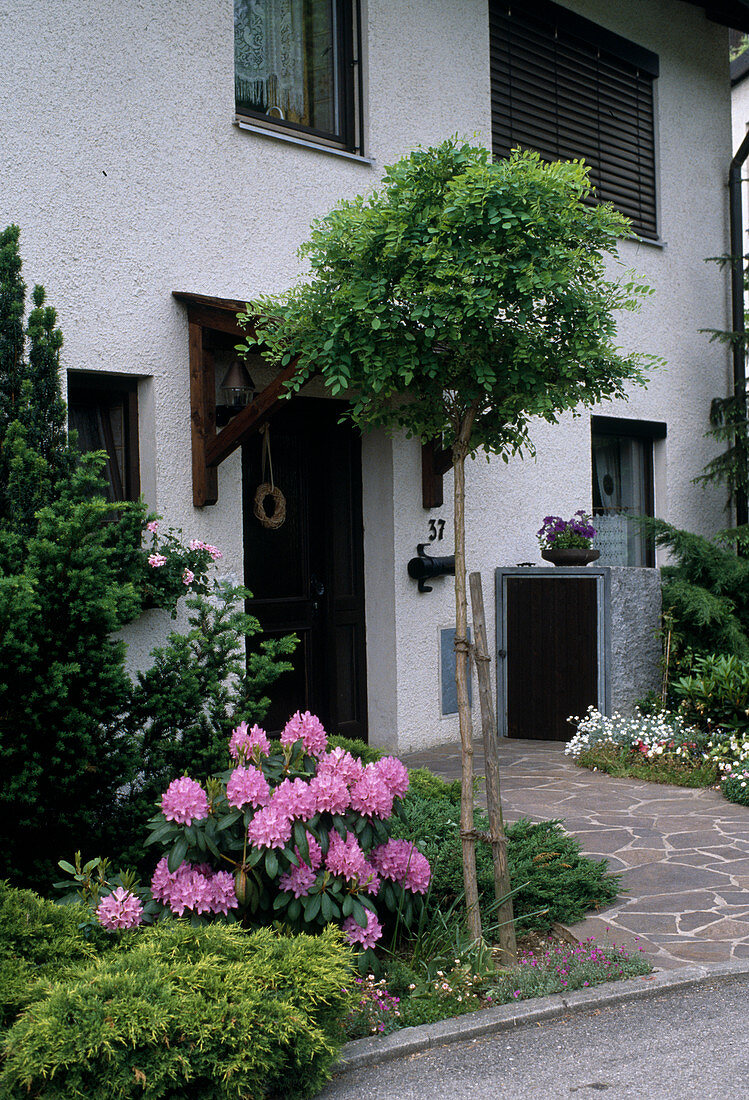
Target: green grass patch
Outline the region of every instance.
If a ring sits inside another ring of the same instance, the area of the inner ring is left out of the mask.
[[[636,749],[602,742],[580,753],[575,761],[579,766],[604,772],[613,776],[640,779],[650,782],[693,788],[704,788],[714,786],[719,782],[720,775],[716,762],[712,760],[689,762],[664,755],[649,760]]]

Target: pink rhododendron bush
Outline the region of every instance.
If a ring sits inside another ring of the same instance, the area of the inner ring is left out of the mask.
[[[259,924],[281,919],[295,931],[318,931],[331,922],[339,924],[366,966],[371,960],[369,953],[381,937],[387,913],[396,914],[403,925],[410,926],[428,890],[431,873],[427,859],[411,841],[391,838],[389,823],[402,812],[400,800],[410,785],[407,768],[392,756],[365,765],[342,748],[329,749],[326,733],[317,716],[297,712],[287,723],[275,753],[264,730],[241,723],[233,732],[229,743],[230,769],[202,784],[187,775],[174,779],[163,793],[147,842],[164,850],[151,880],[151,900],[141,891],[119,887],[99,900],[95,913],[100,924],[110,931],[136,927],[144,918],[187,917],[194,923],[217,919]]]

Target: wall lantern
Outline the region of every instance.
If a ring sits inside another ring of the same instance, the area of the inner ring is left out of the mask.
[[[418,591],[422,593],[431,592],[433,587],[426,585],[425,580],[444,575],[455,575],[455,560],[454,555],[444,556],[429,556],[424,551],[425,543],[417,545],[417,557],[410,559],[407,567],[409,576],[413,579],[418,581]]]
[[[216,406],[216,416],[217,424],[222,425],[227,423],[232,417],[253,400],[256,392],[254,383],[246,367],[239,359],[235,357],[228,368],[218,391],[219,399]]]

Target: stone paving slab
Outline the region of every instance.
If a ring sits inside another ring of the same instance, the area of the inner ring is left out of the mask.
[[[711,964],[749,958],[749,808],[725,802],[719,791],[661,786],[640,780],[620,779],[578,768],[565,756],[562,742],[500,740],[500,764],[504,815],[509,822],[524,816],[532,820],[561,819],[566,829],[580,840],[584,854],[607,859],[611,870],[621,874],[622,893],[610,907],[571,928],[580,940],[592,936],[636,949],[643,948],[654,966],[667,970],[703,962]],[[401,757],[409,767],[426,767],[449,780],[460,778],[460,749],[453,744]],[[483,778],[483,747],[474,744],[474,769]],[[479,783],[479,801],[485,805],[484,787]]]

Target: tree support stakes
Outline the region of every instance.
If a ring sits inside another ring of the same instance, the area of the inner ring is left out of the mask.
[[[517,949],[506,840],[503,823],[501,800],[497,730],[492,699],[489,667],[490,659],[488,651],[481,577],[480,572],[472,572],[469,577],[474,633],[473,655],[477,671],[485,762],[487,801],[493,859],[495,897],[498,902],[499,936],[502,964],[517,962]]]

